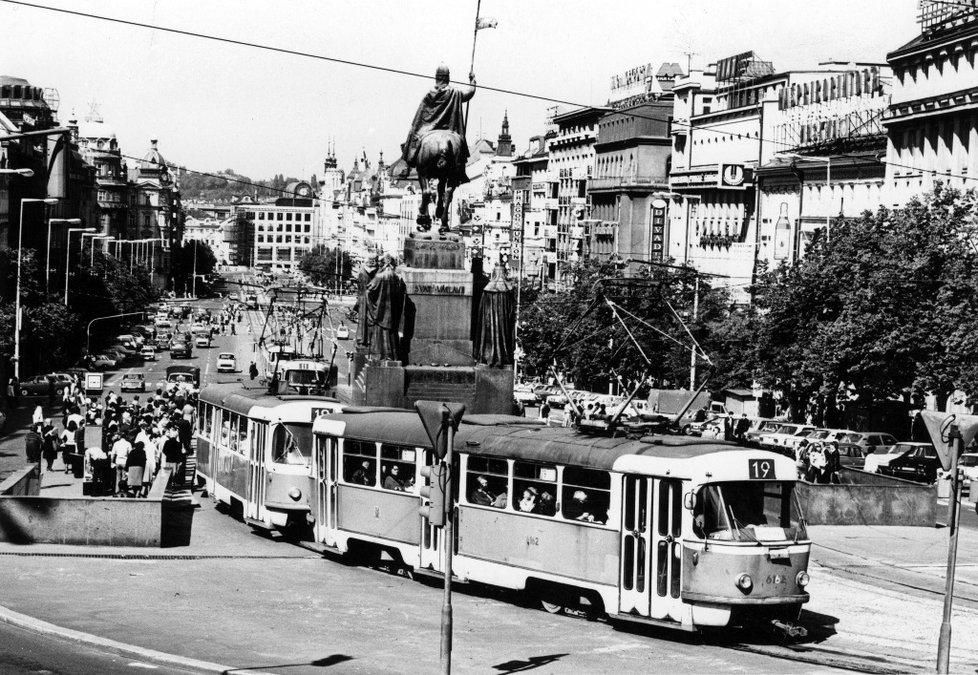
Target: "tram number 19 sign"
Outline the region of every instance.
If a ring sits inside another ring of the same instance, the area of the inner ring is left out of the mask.
[[[775,479],[775,465],[772,460],[762,459],[748,459],[749,480],[754,480]]]

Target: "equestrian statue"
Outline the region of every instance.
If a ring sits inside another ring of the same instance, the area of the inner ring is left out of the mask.
[[[453,192],[457,186],[468,181],[465,168],[469,153],[465,137],[465,118],[463,104],[471,99],[475,92],[475,73],[469,73],[470,86],[459,87],[451,84],[448,66],[440,65],[436,71],[434,87],[427,93],[416,111],[408,137],[402,148],[402,156],[408,167],[416,169],[422,194],[422,199],[417,220],[418,230],[424,232],[430,230],[432,220],[428,213],[430,202],[436,202],[435,218],[440,221],[439,233],[446,233],[449,229]]]

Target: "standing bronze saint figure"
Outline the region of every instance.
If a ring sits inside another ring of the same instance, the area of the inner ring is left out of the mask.
[[[458,185],[467,181],[465,166],[469,156],[465,135],[465,120],[463,104],[472,98],[475,92],[475,73],[469,73],[470,87],[458,87],[450,83],[450,71],[442,64],[436,71],[435,85],[426,95],[417,109],[407,138],[402,148],[402,156],[408,166],[417,170],[422,193],[422,200],[417,221],[420,231],[430,230],[431,219],[427,212],[430,202],[436,198],[436,211],[435,218],[441,221],[440,232],[449,230],[450,212],[453,191]],[[437,181],[437,196],[432,189],[431,181]]]
[[[387,360],[400,360],[400,338],[399,331],[406,293],[404,283],[395,271],[396,262],[391,256],[385,255],[379,264],[379,268],[367,286],[365,295],[367,320],[367,343],[370,356]]]

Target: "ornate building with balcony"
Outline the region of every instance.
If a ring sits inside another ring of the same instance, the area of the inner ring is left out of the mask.
[[[99,212],[99,221],[96,227],[100,232],[118,239],[137,238],[130,235],[129,226],[130,186],[127,179],[128,171],[127,166],[122,156],[115,132],[103,119],[94,107],[92,111],[80,125],[69,120],[69,128],[73,129],[81,155],[87,163],[94,167],[97,192],[97,201]]]
[[[893,95],[884,121],[888,135],[885,204],[889,206],[899,206],[931,189],[937,181],[962,189],[975,187],[978,176],[978,8],[972,3],[924,1],[921,5],[919,36],[886,56],[894,75]]]

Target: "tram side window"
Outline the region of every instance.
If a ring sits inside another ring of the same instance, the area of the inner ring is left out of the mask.
[[[564,468],[561,501],[561,512],[566,519],[604,524],[607,520],[607,516],[610,500],[610,476],[607,472],[568,466]]]
[[[214,408],[209,404],[201,404],[198,416],[198,424],[201,436],[208,440],[212,440],[213,424],[213,417]]]
[[[413,491],[415,484],[415,468],[417,453],[416,448],[385,444],[381,444],[381,465],[382,487],[387,490],[398,491]]]
[[[498,508],[505,508],[508,498],[507,492],[508,484],[508,464],[506,460],[483,457],[469,456],[467,463],[466,485],[467,493],[467,499],[469,503]]]
[[[343,473],[345,482],[365,486],[375,486],[377,481],[376,477],[377,465],[377,448],[375,443],[349,439],[345,439],[343,445]]]
[[[305,451],[312,447],[312,431],[311,424],[280,424],[275,426],[272,441],[272,455],[274,463],[294,465],[309,465],[309,454]]]
[[[547,516],[554,516],[556,512],[557,470],[555,465],[549,465],[516,461],[514,465],[513,498],[513,508],[518,511]]]
[[[224,412],[222,418],[221,435],[219,441],[220,445],[236,452],[238,451],[238,436],[240,420],[240,416],[234,413]]]

